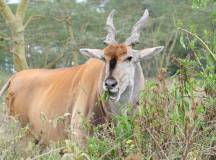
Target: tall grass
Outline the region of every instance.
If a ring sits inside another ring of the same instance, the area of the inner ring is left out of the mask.
[[[38,145],[34,145],[33,140],[27,141],[27,145],[19,145],[22,138],[28,131],[28,127],[20,130],[19,123],[14,119],[10,118],[7,114],[5,105],[1,101],[0,114],[0,159],[20,159],[23,157],[30,157],[33,159],[43,159],[56,160],[62,158],[60,153],[65,152],[73,153],[66,158],[73,159],[110,160],[118,160],[125,159],[130,160],[135,159],[156,160],[163,159],[176,160],[180,159],[185,160],[197,160],[201,159],[206,160],[212,160],[216,159],[216,77],[214,65],[215,61],[211,56],[203,56],[203,53],[208,54],[208,51],[198,51],[193,48],[194,59],[189,56],[185,59],[180,59],[174,56],[171,58],[173,63],[179,68],[177,73],[171,77],[166,78],[166,69],[161,69],[156,80],[149,80],[145,82],[145,88],[140,94],[140,102],[135,113],[130,105],[126,115],[114,116],[112,121],[97,126],[93,126],[93,135],[89,136],[86,150],[82,150],[76,147],[71,140],[66,140],[62,142],[56,143],[44,148]],[[192,47],[189,42],[189,47]]]
[[[179,70],[180,73],[172,78],[171,82],[164,79],[164,71],[160,72],[157,82],[146,82],[145,88],[140,97],[140,111],[132,115],[124,116],[124,115],[115,117],[113,122],[107,128],[107,124],[100,126],[103,129],[95,129],[93,137],[89,139],[89,152],[91,159],[121,159],[129,156],[131,157],[139,155],[140,159],[209,159],[210,157],[215,158],[216,154],[215,146],[216,140],[216,114],[215,97],[207,95],[203,89],[199,86],[200,81],[193,78],[188,72],[188,66],[185,66]]]

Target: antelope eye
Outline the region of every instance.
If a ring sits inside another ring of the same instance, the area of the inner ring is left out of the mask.
[[[133,57],[131,56],[130,56],[126,58],[125,61],[130,62],[131,61]]]

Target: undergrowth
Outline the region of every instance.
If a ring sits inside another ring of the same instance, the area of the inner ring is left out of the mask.
[[[193,49],[195,58],[188,57],[185,59],[180,59],[173,56],[171,61],[179,68],[176,74],[168,78],[166,76],[166,69],[161,69],[156,80],[150,80],[145,82],[145,87],[140,96],[140,101],[137,107],[139,109],[134,112],[131,106],[128,106],[128,112],[124,115],[114,116],[112,120],[104,124],[93,127],[93,135],[89,136],[87,147],[84,151],[76,147],[72,140],[67,140],[44,147],[39,145],[35,145],[33,139],[27,141],[27,145],[18,144],[23,137],[28,131],[28,127],[20,129],[18,121],[8,116],[5,105],[2,100],[0,110],[0,159],[22,159],[22,157],[33,159],[54,160],[61,159],[61,152],[73,153],[63,159],[79,159],[102,160],[119,160],[123,159],[130,160],[137,160],[141,159],[148,160],[157,160],[161,159],[178,160],[216,160],[216,86],[215,61],[211,56],[202,56],[203,52],[199,52],[193,48],[192,44],[188,44]]]
[[[215,96],[212,96],[206,93],[207,88],[202,88],[209,86],[203,86],[201,79],[197,80],[197,78],[191,70],[191,63],[184,60],[179,60],[178,62],[181,66],[180,72],[168,81],[164,80],[164,70],[161,71],[156,82],[151,81],[146,82],[144,91],[141,93],[140,98],[139,111],[133,115],[125,115],[114,117],[114,121],[110,125],[105,124],[95,129],[93,137],[89,139],[89,143],[88,148],[90,159],[107,159],[107,160],[128,158],[139,157],[138,159],[191,159],[216,159],[216,101]],[[213,80],[211,86],[216,84]]]

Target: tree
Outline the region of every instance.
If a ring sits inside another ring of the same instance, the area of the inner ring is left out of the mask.
[[[13,43],[13,45],[10,51],[13,53],[13,60],[15,65],[15,69],[18,71],[25,69],[29,68],[28,67],[25,54],[25,48],[24,31],[25,27],[23,23],[29,0],[21,0],[16,10],[16,13],[14,14],[8,5],[4,0],[0,0],[0,12],[2,16],[6,22],[9,27],[11,32],[11,36]]]
[[[72,17],[70,16],[69,15],[66,19],[66,25],[69,36],[69,40],[71,44],[72,48],[73,46],[72,57],[72,65],[78,65],[78,53],[79,53],[77,48],[77,44],[75,39],[72,25]]]

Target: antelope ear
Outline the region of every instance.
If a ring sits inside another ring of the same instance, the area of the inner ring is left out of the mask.
[[[141,50],[133,50],[134,54],[136,55],[137,61],[143,60],[145,59],[149,59],[151,58],[155,55],[159,53],[163,50],[164,46],[157,46],[159,47],[148,48]]]
[[[101,59],[104,57],[103,54],[103,50],[97,49],[93,49],[83,48],[79,50],[81,54],[90,58],[94,58]]]

